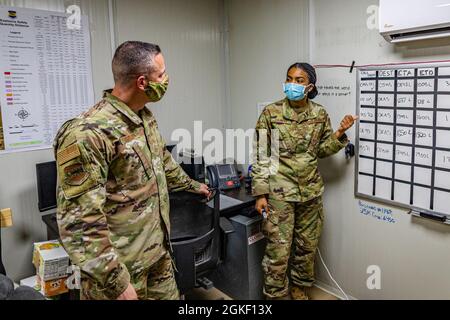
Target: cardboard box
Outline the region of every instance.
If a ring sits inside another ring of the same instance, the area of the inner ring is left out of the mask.
[[[45,242],[35,243],[34,246],[33,259],[33,263],[36,267],[37,273],[41,280],[45,282],[52,280],[55,280],[63,278],[67,278],[67,270],[69,266],[69,257],[67,253],[62,246],[58,241],[47,241]]]
[[[68,292],[69,291],[67,287],[66,282],[68,277],[67,276],[63,278],[46,281],[43,281],[37,274],[37,282],[38,290],[46,297],[52,297],[60,295]]]
[[[12,213],[11,209],[7,208],[9,209],[1,209],[0,212],[0,227],[3,228],[11,227],[13,225],[12,218]]]
[[[39,292],[47,298],[51,298],[68,292],[67,283],[66,285],[67,278],[57,279],[56,280],[44,281],[41,280],[38,275],[36,275],[25,279],[20,280],[20,286],[27,286],[32,288]]]

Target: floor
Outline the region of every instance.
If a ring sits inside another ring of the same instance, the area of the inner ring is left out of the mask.
[[[213,288],[209,290],[206,290],[202,288],[198,288],[191,291],[190,293],[186,294],[186,300],[233,300],[231,298],[217,289]],[[308,294],[312,300],[338,300],[338,298],[316,287],[313,287],[308,290]]]

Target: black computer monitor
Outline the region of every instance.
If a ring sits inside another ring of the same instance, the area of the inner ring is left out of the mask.
[[[56,208],[56,192],[57,178],[56,161],[37,164],[36,165],[37,182],[38,194],[38,207],[41,213],[42,212],[55,208]]]

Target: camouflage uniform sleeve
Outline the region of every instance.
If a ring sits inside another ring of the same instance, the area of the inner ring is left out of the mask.
[[[73,263],[79,267],[83,276],[91,280],[108,299],[115,299],[124,292],[130,282],[130,276],[126,267],[118,261],[118,257],[109,238],[109,231],[104,209],[106,198],[106,190],[105,186],[108,174],[108,166],[113,148],[107,140],[93,130],[79,131],[75,129],[69,133],[60,145],[55,145],[58,173],[58,223],[61,239]]]
[[[256,157],[256,162],[252,166],[251,176],[252,178],[252,195],[256,197],[262,195],[266,195],[270,193],[269,183],[270,153],[271,145],[270,147],[271,135],[270,115],[269,116],[265,110],[261,115],[256,125],[256,131],[255,136],[256,140],[254,143],[256,150],[254,150]]]
[[[195,192],[200,191],[201,183],[190,178],[181,167],[174,159],[171,153],[167,150],[166,145],[163,138],[161,137],[162,142],[163,140],[163,158],[165,174],[168,186],[169,191],[172,192],[184,191]]]
[[[345,147],[349,141],[345,133],[339,140],[335,135],[332,127],[330,118],[328,114],[326,114],[325,128],[321,139],[319,145],[318,158],[325,158],[331,156],[335,154]]]

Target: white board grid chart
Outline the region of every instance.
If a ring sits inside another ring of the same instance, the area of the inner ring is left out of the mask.
[[[80,15],[80,24],[77,28],[70,25],[69,14],[65,13],[4,6],[0,6],[0,87],[1,91],[0,98],[0,153],[14,152],[50,148],[57,131],[65,121],[77,116],[94,104],[89,24],[87,16]]]
[[[450,218],[450,62],[426,65],[409,65],[382,67],[374,67],[358,70],[358,114],[360,118],[358,130],[356,177],[356,195],[402,206],[446,215]]]

